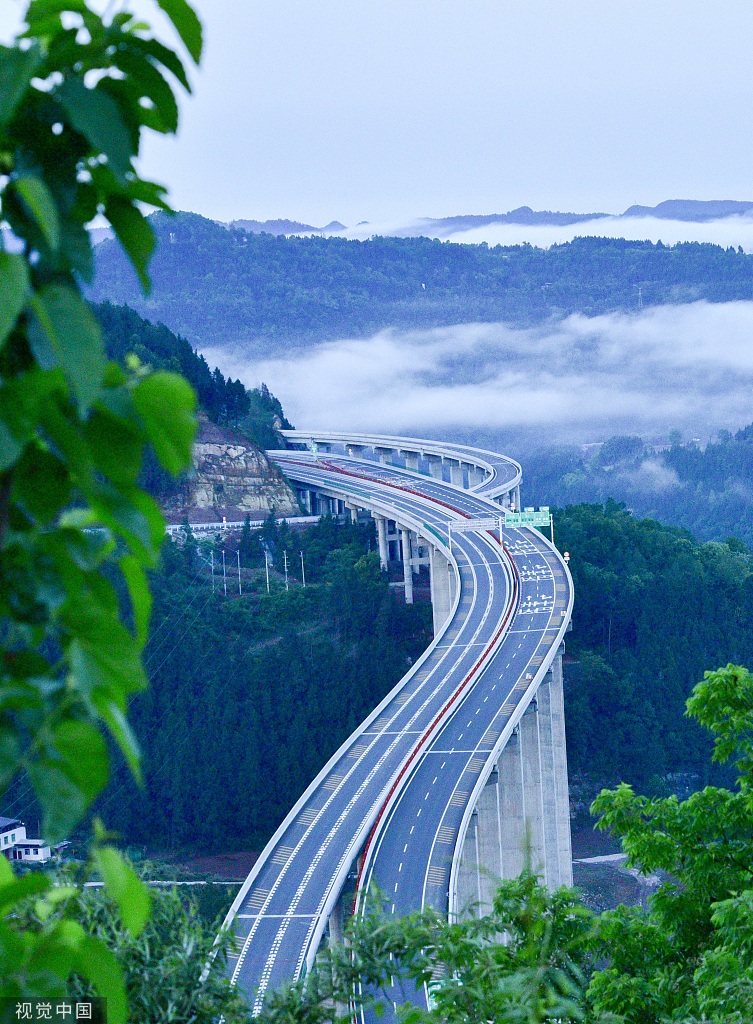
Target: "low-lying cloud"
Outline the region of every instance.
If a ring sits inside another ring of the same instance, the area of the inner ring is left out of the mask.
[[[345,339],[323,343],[281,358],[251,361],[238,352],[205,348],[207,360],[253,387],[263,380],[280,399],[289,418],[299,426],[322,429],[365,430],[489,437],[493,434],[534,435],[556,441],[597,441],[618,432],[660,437],[675,427],[690,437],[708,438],[721,428],[734,429],[753,421],[753,302],[700,303],[655,307],[632,315],[614,314],[590,318],[578,314],[537,328],[517,329],[501,324],[468,324],[422,331],[385,330],[367,339]]]
[[[494,223],[469,230],[442,233],[442,239],[455,242],[510,246],[527,243],[544,248],[570,241],[577,236],[613,237],[673,244],[690,241],[709,242],[726,247],[741,247],[747,252],[753,252],[753,216],[734,216],[706,222],[686,222],[646,216],[642,217],[607,217],[584,221],[565,226]],[[436,234],[440,229],[420,221],[408,225],[395,223],[375,224],[364,224],[340,233],[350,238],[365,239],[375,235]]]

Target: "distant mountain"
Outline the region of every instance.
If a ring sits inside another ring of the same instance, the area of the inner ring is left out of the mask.
[[[145,298],[116,240],[105,240],[96,247],[96,274],[90,297],[128,305],[152,321],[161,321],[196,345],[238,348],[263,356],[326,338],[366,336],[388,327],[422,329],[467,322],[505,322],[528,326],[577,312],[589,316],[671,302],[748,300],[753,292],[753,256],[710,244],[686,243],[673,246],[610,238],[581,238],[546,250],[525,245],[489,247],[422,238],[377,237],[364,241],[314,235],[302,237],[234,231],[192,213],[150,218],[159,239],[151,270],[154,290]]]
[[[399,234],[409,236],[427,234],[436,237],[447,237],[455,233],[496,224],[512,224],[536,226],[565,226],[617,216],[621,218],[650,217],[688,222],[705,222],[753,212],[753,202],[743,202],[728,200],[707,201],[685,200],[667,200],[654,207],[634,205],[618,216],[601,212],[580,214],[567,212],[535,211],[526,205],[504,214],[458,216],[435,219],[420,219]]]
[[[261,221],[241,219],[232,221],[227,226],[233,229],[240,229],[250,233],[266,233],[274,235],[305,234],[309,233],[314,234],[333,233],[344,230],[346,226],[337,221],[333,221],[321,228],[306,224],[285,219]]]
[[[420,219],[411,227],[410,234],[416,235],[428,233],[439,237],[496,224],[547,225],[566,226],[584,221],[598,219],[611,216],[605,213],[592,213],[582,214],[545,211],[535,211],[526,205],[504,214],[476,215],[465,215],[435,219]]]
[[[744,202],[728,200],[705,201],[689,200],[667,200],[654,207],[649,207],[637,205],[632,206],[623,213],[621,217],[651,217],[688,222],[702,222],[716,220],[748,213],[753,211],[753,202]]]

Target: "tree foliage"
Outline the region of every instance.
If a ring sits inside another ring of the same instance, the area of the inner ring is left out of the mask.
[[[202,922],[195,897],[185,889],[152,888],[152,911],[149,920],[140,936],[134,936],[119,923],[110,900],[97,889],[89,889],[78,896],[74,914],[87,934],[96,938],[109,949],[123,968],[126,991],[132,1020],[152,1024],[212,1024],[221,1016],[227,1024],[241,1024],[248,1021],[247,1007],[241,991],[231,986],[227,975],[227,954],[232,937],[224,932],[216,946],[215,941],[221,919]],[[92,995],[91,987],[79,976],[74,979],[70,992],[80,998]],[[203,964],[209,965],[201,986],[197,980]]]
[[[753,661],[753,640],[748,625],[753,615],[753,556],[744,548],[717,542],[699,543],[687,532],[631,515],[622,505],[609,501],[604,505],[582,504],[555,511],[555,538],[560,549],[569,551],[576,596],[572,633],[567,636],[566,709],[569,763],[574,771],[590,773],[605,784],[623,780],[645,787],[671,772],[695,773],[702,781],[710,779],[710,735],[684,714],[685,703],[697,678],[726,659],[743,663]]]
[[[500,1024],[562,1024],[584,1020],[584,990],[590,959],[593,925],[591,913],[579,903],[576,892],[564,887],[551,894],[529,870],[518,878],[500,883],[490,914],[451,923],[430,909],[400,919],[382,913],[377,893],[367,903],[368,910],[351,921],[345,946],[333,945],[320,956],[315,971],[306,979],[270,995],[259,1018],[261,1024],[312,1024],[347,1020],[341,1009],[351,1003],[351,1015],[367,1008],[379,1015],[385,1003],[394,1003],[399,1020],[413,1024],[475,1024],[479,1021],[494,1021]],[[431,1007],[421,1010],[413,1000],[424,986],[430,987]]]
[[[59,841],[79,822],[108,779],[107,732],[138,778],[139,748],[127,718],[127,700],[147,683],[140,655],[147,638],[150,602],[145,570],[155,564],[165,527],[157,505],[137,484],[145,450],[150,446],[166,471],[176,474],[188,464],[194,430],[194,395],[189,385],[173,372],[148,372],[134,360],[127,369],[107,361],[100,327],[80,293],[80,283],[92,280],[93,261],[87,226],[97,214],[109,221],[144,288],[155,238],[139,204],[167,209],[164,188],[141,178],[134,167],[144,127],[165,134],[176,130],[178,116],[173,81],[189,88],[184,65],[134,14],[119,10],[102,18],[82,0],[31,0],[20,35],[0,52],[0,220],[9,229],[0,252],[0,603],[3,660],[0,690],[0,792],[23,771],[42,809],[44,837]],[[104,945],[67,916],[54,913],[62,895],[36,873],[16,879],[6,860],[0,857],[0,995],[61,995],[71,970],[88,977],[109,1000],[110,1019],[123,1022],[126,1010],[118,965]],[[100,834],[92,856],[130,934],[139,934],[148,914],[148,898],[132,870]],[[186,0],[161,0],[192,59],[201,55],[201,27]],[[41,928],[20,931],[11,914],[20,896],[40,893]],[[110,576],[114,567],[128,595],[129,624]]]
[[[608,958],[608,965],[594,975],[588,993],[597,1014],[613,1013],[623,1024],[636,1024],[703,1021],[712,1024],[742,1024],[753,1015],[753,966],[750,929],[753,906],[753,762],[751,756],[753,729],[753,678],[745,668],[729,665],[715,672],[707,672],[688,702],[688,714],[714,734],[714,760],[734,763],[739,778],[733,791],[709,786],[678,802],[677,797],[651,799],[635,794],[627,784],[601,793],[592,807],[601,828],[608,828],[621,839],[630,864],[645,872],[661,872],[664,881],[650,900],[649,910],[622,907],[602,915],[596,953]]]

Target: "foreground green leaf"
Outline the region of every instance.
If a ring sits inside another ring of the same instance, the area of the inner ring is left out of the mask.
[[[25,262],[20,255],[0,252],[0,294],[2,298],[0,305],[0,348],[14,326],[26,302],[26,297],[30,282],[28,270]]]
[[[114,847],[105,846],[96,848],[93,855],[95,864],[101,875],[107,891],[117,904],[123,923],[134,937],[140,934],[149,916],[151,900],[148,888],[139,878]]]

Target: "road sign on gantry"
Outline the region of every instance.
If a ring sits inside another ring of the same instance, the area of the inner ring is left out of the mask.
[[[548,508],[542,508],[538,511],[530,510],[526,510],[522,512],[505,512],[504,518],[505,526],[511,527],[526,526],[539,527],[543,526],[548,527],[551,525],[551,515]]]
[[[480,518],[456,521],[450,521],[449,526],[450,530],[454,532],[460,532],[484,530],[499,529],[503,518],[501,517],[494,517]]]
[[[484,531],[498,530],[500,543],[502,543],[504,520],[502,515],[470,519],[455,521],[455,520],[448,522],[448,530],[450,549],[452,551],[452,538],[454,533],[461,532]]]

